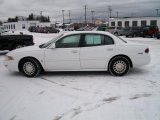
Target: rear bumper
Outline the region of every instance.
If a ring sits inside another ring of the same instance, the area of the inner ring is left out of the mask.
[[[134,67],[139,67],[150,64],[151,60],[151,58],[150,54],[148,54],[144,53],[143,55],[139,55],[136,57],[132,58],[133,66]]]

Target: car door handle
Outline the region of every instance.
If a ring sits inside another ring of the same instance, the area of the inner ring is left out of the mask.
[[[72,53],[78,53],[78,51],[76,50],[72,50]]]
[[[108,48],[107,51],[113,51],[113,48]]]

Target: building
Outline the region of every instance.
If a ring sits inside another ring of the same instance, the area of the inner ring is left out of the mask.
[[[33,26],[46,27],[44,26],[52,27],[50,26],[55,27],[55,23],[47,22],[32,21],[19,21],[17,22],[7,22],[3,23],[3,26],[5,30],[12,31],[18,31],[29,30],[27,29],[31,26]]]
[[[143,17],[131,18],[127,17],[129,18],[125,17],[127,18],[110,18],[109,21],[109,26],[116,26],[125,27],[140,26],[144,26],[149,25],[158,26],[160,30],[160,17]]]

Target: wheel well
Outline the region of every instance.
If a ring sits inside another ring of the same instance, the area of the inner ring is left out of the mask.
[[[18,68],[21,73],[21,69],[20,66],[23,61],[24,60],[28,58],[32,59],[38,62],[42,70],[43,72],[44,70],[40,62],[39,62],[40,61],[33,57],[25,57],[21,59],[18,64]]]
[[[133,68],[133,64],[131,60],[128,56],[124,55],[117,55],[113,57],[112,57],[109,62],[108,64],[108,68],[110,63],[114,58],[118,57],[122,57],[126,58],[129,62],[130,63],[130,67]]]
[[[13,50],[15,45],[20,44],[26,45],[22,42],[20,40],[19,42],[13,43],[12,46],[12,50]]]

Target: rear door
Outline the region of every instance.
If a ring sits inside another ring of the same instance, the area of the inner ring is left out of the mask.
[[[81,68],[84,69],[105,69],[107,62],[112,54],[114,54],[115,50],[115,46],[114,41],[111,37],[105,35],[97,34],[86,34],[84,35],[83,36],[83,42],[82,42],[83,44],[80,50],[80,58]]]

